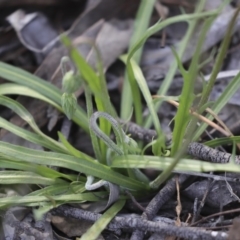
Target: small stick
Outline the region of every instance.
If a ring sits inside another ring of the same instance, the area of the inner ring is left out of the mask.
[[[189,112],[191,115],[195,116],[200,120],[206,123],[210,126],[214,128],[220,132],[224,135],[229,136],[229,132],[224,129],[215,123],[211,121],[205,117],[190,109]],[[174,106],[178,108],[179,107],[179,103],[175,101],[170,99],[166,99],[165,101],[166,101]],[[154,96],[152,97],[154,98],[166,98],[163,96],[156,95]]]
[[[156,232],[166,235],[175,236],[190,240],[194,239],[205,240],[214,240],[216,239],[221,240],[225,240],[228,238],[228,234],[224,232],[208,231],[196,228],[186,227],[179,227],[162,223],[163,222],[155,222],[144,220],[140,218],[132,217],[114,217],[109,224],[107,228],[111,227],[111,230],[118,229],[139,229],[137,230]],[[76,219],[84,219],[95,222],[97,220],[103,215],[91,212],[76,208],[71,207],[63,205],[51,210],[52,215],[58,215],[68,217],[72,217]]]
[[[209,180],[207,189],[206,189],[203,197],[197,210],[196,215],[195,217],[197,218],[195,219],[199,218],[201,211],[205,204],[207,198],[215,183],[214,179],[213,181]]]
[[[200,143],[195,142],[191,142],[193,143],[190,143],[187,149],[187,153],[192,156],[200,159],[203,160],[215,163],[227,163],[231,160],[232,154],[220,151],[216,149],[211,148]],[[154,139],[157,135],[156,131],[151,129],[145,129],[138,125],[134,123],[130,122],[128,122],[125,126],[124,130],[131,134],[132,137],[136,139],[142,140],[147,143],[148,143]],[[240,164],[240,155],[236,155],[234,160],[236,164]],[[171,141],[170,135],[167,135],[167,142]],[[118,120],[119,124],[124,122],[122,120]]]
[[[143,213],[145,210],[145,208],[139,203],[137,201],[133,195],[127,190],[125,190],[125,193],[129,196],[136,207],[139,208]]]
[[[169,180],[166,184],[159,192],[150,202],[143,213],[141,217],[142,220],[152,220],[156,215],[160,208],[173,196],[176,191],[176,179],[174,176],[173,178]],[[135,231],[134,231],[131,237],[131,240],[138,240],[143,239],[144,235],[144,231],[140,229]],[[187,180],[188,176],[188,175],[181,174],[178,178],[178,182],[180,186]]]
[[[228,163],[230,160],[232,156],[232,154],[224,152],[211,148],[200,143],[192,142],[194,143],[190,143],[187,150],[188,154],[194,157],[199,158],[203,160],[212,162],[217,163]],[[240,164],[240,156],[236,154],[235,158],[235,162],[236,164]]]
[[[131,134],[131,136],[133,139],[137,139],[143,141],[144,143],[148,143],[152,141],[155,137],[156,139],[157,134],[155,130],[142,128],[142,127],[132,122],[126,122],[123,120],[119,119],[117,120],[122,126],[123,130]]]

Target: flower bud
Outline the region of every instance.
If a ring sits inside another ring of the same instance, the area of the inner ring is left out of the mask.
[[[72,94],[64,93],[62,96],[61,100],[62,104],[63,111],[64,111],[68,118],[70,120],[73,116],[75,112],[77,105],[77,100],[74,94]]]
[[[79,75],[75,75],[73,71],[71,70],[67,72],[66,72],[63,77],[62,84],[62,88],[65,93],[70,94],[71,94],[77,91],[81,84],[81,80]]]

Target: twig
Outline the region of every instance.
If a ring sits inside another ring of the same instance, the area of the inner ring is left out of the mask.
[[[135,218],[131,217],[125,218],[119,217],[115,217],[112,222],[107,226],[113,228],[134,229],[140,229],[144,231],[148,231],[160,233],[166,235],[176,236],[189,240],[195,239],[202,240],[216,240],[214,239],[223,240],[227,240],[228,234],[224,232],[208,231],[202,230],[197,228],[183,227],[179,227],[166,224],[157,222],[153,222],[141,219],[142,218]],[[61,206],[50,211],[54,215],[60,215],[66,217],[72,217],[76,219],[83,219],[96,222],[95,221],[103,215],[79,209],[66,206]]]
[[[239,202],[240,202],[240,198],[236,195],[238,194],[235,194],[231,186],[225,178],[225,180],[227,188],[229,191],[232,197],[233,197]],[[225,175],[226,177],[226,173],[225,171]]]
[[[175,177],[171,179],[166,183],[166,184],[159,192],[151,201],[148,205],[145,211],[142,215],[142,219],[144,220],[149,219],[147,220],[152,220],[155,216],[161,207],[173,196],[176,191],[176,181]],[[131,240],[138,240],[143,239],[144,235],[144,231],[141,230],[143,229],[135,230],[131,237]],[[184,181],[188,178],[188,175],[185,175],[181,174],[178,178],[179,185],[181,186]]]
[[[50,225],[50,220],[45,216],[42,221],[45,223],[41,225],[41,231],[40,229],[36,227],[36,221],[35,224],[30,222],[24,221],[19,221],[15,216],[11,210],[8,210],[5,214],[3,223],[5,232],[4,231],[5,239],[15,239],[13,240],[19,239],[24,235],[28,236],[28,239],[52,239],[52,229]],[[14,236],[10,237],[9,234],[9,230],[6,229],[14,229],[10,231],[12,231]]]
[[[234,219],[228,219],[226,220],[225,220],[221,222],[217,222],[213,223],[214,222],[205,223],[197,226],[199,227],[211,229],[210,228],[214,229],[213,228],[227,227],[232,224],[233,220]]]
[[[191,223],[193,224],[196,220],[197,216],[198,204],[198,198],[196,198],[194,199],[193,210],[193,215]]]
[[[206,173],[197,172],[177,171],[175,170],[172,172],[180,174],[185,174],[193,176],[197,176],[201,177],[210,178],[216,181],[225,181],[227,180],[229,182],[240,182],[240,178],[231,177],[227,177],[223,176],[210,174]]]
[[[197,117],[200,120],[206,123],[210,126],[214,128],[223,134],[227,136],[231,135],[224,129],[215,123],[211,121],[205,117],[200,114],[197,113],[197,112],[190,110],[189,109],[190,114]],[[163,96],[156,95],[152,97],[155,98],[165,98],[165,102],[166,101],[174,106],[178,108],[179,107],[179,103],[173,100],[169,99],[167,99]]]
[[[208,161],[216,163],[229,163],[231,156],[232,158],[232,154],[220,151],[216,149],[211,148],[200,143],[195,142],[191,142],[193,143],[190,143],[187,149],[187,153],[192,156],[198,158],[202,160]],[[154,139],[157,135],[155,130],[153,130],[145,129],[139,126],[134,123],[128,122],[126,130],[133,136],[131,137],[136,138],[140,140],[145,140],[145,141]],[[236,155],[235,158],[235,163],[240,164],[240,155]],[[140,133],[139,135],[137,132],[138,130]]]
[[[134,205],[142,211],[143,211],[144,213],[145,209],[140,203],[139,204],[133,195],[127,190],[125,190],[125,193],[129,196],[132,201]]]
[[[195,222],[196,220],[199,216],[201,211],[205,204],[207,198],[215,183],[214,179],[212,182],[209,178],[209,180],[208,185],[206,190],[205,191],[204,195],[197,210],[195,217]]]
[[[228,128],[224,122],[220,119],[218,115],[213,112],[210,108],[206,108],[206,112],[207,112],[212,115],[223,128],[224,130],[225,128],[225,131],[229,133],[229,136],[234,136],[230,129]],[[240,145],[238,142],[237,145],[238,149],[240,149]]]
[[[145,143],[150,143],[153,139],[157,137],[157,134],[155,130],[142,128],[142,127],[132,122],[126,122],[123,120],[119,119],[117,120],[122,126],[123,130],[131,134],[131,136],[133,139],[137,139],[142,141]],[[169,138],[171,138],[170,135]]]
[[[206,217],[204,217],[200,220],[190,225],[191,226],[195,226],[209,219],[214,218],[214,217],[223,215],[228,214],[240,212],[240,208],[238,208],[236,209],[224,211],[210,215]]]
[[[216,80],[224,78],[235,77],[238,73],[239,75],[239,70],[230,70],[226,71],[223,71],[219,72],[216,78]],[[206,76],[205,75],[205,79],[207,82],[210,78],[211,74]]]
[[[147,240],[154,240],[158,239],[159,240],[163,240],[168,239],[166,237],[168,236],[161,234],[157,233],[153,233],[149,239]]]
[[[177,197],[177,203],[176,210],[177,216],[177,220],[176,222],[177,226],[181,226],[181,222],[180,217],[182,209],[182,207],[180,195],[180,188],[178,180],[178,176],[177,178],[174,179],[176,179],[176,183]]]
[[[230,160],[232,156],[232,154],[224,152],[211,148],[200,143],[192,142],[194,143],[189,144],[187,151],[189,155],[203,160],[212,162],[217,163],[228,163]],[[235,163],[240,164],[240,156],[236,154],[235,159]]]

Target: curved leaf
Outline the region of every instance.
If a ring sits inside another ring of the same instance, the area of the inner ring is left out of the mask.
[[[35,150],[3,142],[0,142],[0,153],[4,154],[13,158],[17,161],[27,162],[31,163],[62,167],[80,172],[85,174],[94,176],[119,185],[123,187],[128,188],[134,190],[141,190],[150,188],[147,185],[130,178],[119,173],[114,171],[109,167],[94,161],[78,158],[64,154],[51,152],[47,152]]]

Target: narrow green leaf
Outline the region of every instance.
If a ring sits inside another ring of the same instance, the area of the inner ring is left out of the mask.
[[[223,40],[220,47],[219,52],[216,59],[212,72],[205,91],[203,92],[202,97],[199,104],[200,107],[207,102],[208,99],[213,88],[217,75],[221,68],[223,64],[224,59],[227,53],[228,46],[229,46],[232,34],[233,29],[235,26],[235,22],[239,14],[240,8],[239,6],[238,8],[230,22],[228,26],[227,31]]]
[[[52,100],[54,102],[60,106],[61,106],[61,96],[62,94],[60,90],[49,82],[45,81],[38,77],[21,69],[2,62],[0,62],[0,77],[27,87]],[[86,115],[82,109],[78,106],[74,117],[73,120],[87,132],[88,132],[88,123]]]
[[[133,101],[136,120],[136,122],[141,125],[142,123],[142,108],[140,92],[131,70],[127,63],[127,72],[125,72],[123,87],[121,101],[121,107],[120,114],[121,118],[126,120],[130,116],[132,109],[132,103]],[[132,47],[135,43],[139,39],[144,35],[149,25],[150,20],[154,6],[156,0],[141,0],[138,10],[136,18],[134,22],[134,27],[133,34],[130,41],[129,48],[129,52],[131,51]],[[134,59],[138,65],[142,54],[143,45],[135,52]]]
[[[64,135],[60,132],[58,132],[58,136],[60,140],[69,152],[70,153],[74,156],[78,158],[82,158],[88,160],[93,161],[96,159],[94,159],[88,155],[78,150],[71,145],[67,140]]]
[[[24,162],[15,161],[10,159],[5,159],[1,157],[0,160],[0,167],[3,168],[13,169],[27,171],[38,174],[44,177],[55,179],[56,178],[64,178],[68,180],[74,181],[77,179],[74,177],[72,177],[68,175],[60,173],[57,171],[48,167],[31,163],[31,164]],[[1,175],[1,170],[0,173]]]
[[[78,185],[73,185],[69,183],[66,182],[66,183],[50,185],[38,190],[32,192],[27,195],[28,196],[48,196],[64,194],[72,194],[83,193],[85,190],[85,184],[83,183],[78,183]]]
[[[43,138],[43,137],[24,129],[24,128],[19,127],[4,119],[0,117],[0,127],[5,129],[9,131],[26,140],[39,145],[47,148],[53,151],[64,153],[68,152],[62,148],[59,147],[50,143]]]
[[[174,158],[151,156],[127,155],[129,156],[116,156],[113,160],[111,166],[114,168],[131,168],[150,169],[150,168],[158,170],[163,170],[167,168],[174,162]],[[217,171],[236,172],[240,172],[240,165],[232,164],[233,163],[221,164],[211,163],[203,161],[198,160],[186,159],[180,159],[182,160],[178,163],[174,169],[174,171],[204,172]]]
[[[101,163],[106,164],[106,161],[105,156],[103,157],[100,149],[100,145],[97,137],[90,126],[89,128],[92,145],[95,155],[96,159]],[[85,96],[87,109],[87,113],[89,122],[90,122],[90,119],[93,113],[93,106],[92,99],[92,95],[90,90],[86,84],[84,84]]]
[[[94,96],[98,111],[101,111],[106,112],[112,115],[115,113],[112,106],[108,92],[106,83],[105,79],[103,79],[102,75],[98,76],[94,71],[92,68],[80,54],[77,49],[73,47],[69,39],[65,36],[64,37],[63,35],[62,40],[66,46],[70,49],[70,55],[83,78],[86,82],[92,92]],[[104,133],[105,132],[108,136],[110,133],[110,124],[104,120],[100,118],[100,127]],[[104,156],[106,156],[106,146],[101,140],[100,144],[103,157]],[[98,60],[100,64],[100,59],[98,59]],[[102,70],[99,71],[102,72]]]
[[[67,183],[55,184],[48,186],[45,187],[29,193],[25,196],[48,196],[64,194],[67,194],[74,193],[69,191],[70,189],[70,183],[69,183],[65,182]]]
[[[26,96],[38,99],[48,103],[53,106],[58,110],[62,112],[61,106],[59,105],[55,102],[50,99],[51,98],[46,97],[38,92],[26,86],[23,86],[18,84],[8,83],[3,83],[5,84],[1,84],[0,93],[0,95],[17,95]]]
[[[199,36],[199,39],[197,43],[195,53],[191,61],[190,66],[187,72],[182,65],[181,61],[174,49],[173,52],[177,60],[182,75],[184,80],[180,98],[179,103],[180,103],[175,117],[173,135],[173,146],[171,152],[171,154],[173,157],[182,146],[183,140],[186,135],[187,127],[191,128],[193,127],[189,125],[195,124],[195,122],[191,120],[191,116],[189,112],[190,107],[193,105],[194,95],[194,88],[195,84],[198,74],[198,67],[199,61],[201,54],[201,50],[206,37],[206,35],[214,19],[215,18],[211,17],[205,21],[202,27],[202,30]],[[189,134],[188,139],[193,134]],[[203,105],[199,105],[200,108]]]
[[[231,98],[237,91],[240,87],[240,73],[239,73],[232,79],[225,89],[221,95],[212,107],[211,110],[216,114],[218,114],[221,110],[227,103]],[[197,141],[208,125],[205,123],[201,123],[200,128],[199,126],[194,136],[194,137],[193,141]],[[213,117],[208,115],[208,119],[212,120],[213,118]]]
[[[199,19],[202,18],[212,16],[217,16],[218,14],[226,3],[222,4],[222,6],[215,10],[211,12],[201,12],[204,8],[206,0],[201,0],[203,1],[198,1],[198,4],[196,8],[195,13],[191,14],[185,14],[167,19],[161,22],[156,24],[150,28],[148,30],[143,38],[139,40],[135,47],[138,48],[138,44],[144,43],[148,37],[167,26],[176,22],[186,21],[188,24],[188,29],[184,37],[178,46],[178,50],[177,52],[180,59],[182,58],[191,38],[192,38],[192,35],[196,29],[197,24]],[[161,86],[157,92],[158,95],[166,95],[166,94],[168,90],[171,85],[178,67],[177,61],[173,61],[166,76],[161,85]],[[149,128],[152,124],[152,120],[151,115],[149,115],[146,120],[144,124],[144,127]],[[159,109],[161,105],[161,101],[155,104],[155,110]]]
[[[163,136],[158,116],[154,108],[154,104],[152,99],[151,94],[147,85],[146,81],[140,68],[133,59],[129,62],[129,66],[131,66],[133,72],[136,80],[141,91],[147,104],[151,116],[152,116],[155,129],[157,131],[158,137],[159,137]],[[165,149],[165,143],[164,138],[162,138],[157,140],[157,141],[159,152],[156,154],[159,155],[161,154],[161,148]]]
[[[68,194],[56,196],[52,196],[48,195],[44,196],[16,196],[12,197],[0,198],[0,208],[6,207],[8,205],[13,205],[17,206],[21,205],[28,206],[39,206],[43,205],[48,202],[52,202],[52,205],[66,202],[70,203],[79,203],[87,201],[91,201],[93,202],[98,201],[102,198],[106,198],[108,194],[107,192],[95,192],[97,193],[92,193],[72,194]]]
[[[33,163],[54,166],[63,167],[77,171],[85,174],[94,176],[119,185],[126,188],[137,190],[148,189],[148,187],[144,184],[113,171],[110,167],[100,164],[95,161],[91,161],[74,157],[64,154],[51,152],[47,152],[29,149],[27,148],[3,142],[0,142],[0,153],[4,154],[15,159],[16,161],[20,160],[24,162],[28,162]]]
[[[27,110],[27,109],[22,106],[21,104],[14,100],[5,96],[0,96],[0,104],[5,106],[11,109],[30,125],[34,131],[42,137],[48,144],[51,148],[49,149],[63,149],[59,151],[65,152],[65,150],[64,146],[60,143],[51,138],[46,135],[39,129],[32,116]]]
[[[124,206],[125,204],[125,200],[121,200],[117,202],[106,211],[92,226],[88,229],[86,233],[82,235],[81,240],[97,239],[98,237],[101,233],[106,227],[110,222],[116,215]]]
[[[133,102],[135,115],[136,117],[136,123],[140,125],[141,125],[143,120],[142,115],[142,108],[141,97],[137,82],[136,82],[132,66],[131,64],[127,62],[127,55],[123,55],[120,59],[126,64],[127,70],[127,74],[125,78],[125,89],[122,91],[126,92],[121,95],[124,96],[123,94],[127,94],[126,98],[122,96],[122,103],[120,103],[125,105],[121,105],[122,111],[123,119],[126,119],[130,117],[132,106],[132,100]],[[128,102],[125,100],[129,99],[129,101]],[[129,115],[126,114],[130,113],[129,114]]]
[[[230,144],[232,145],[235,141],[235,143],[239,143],[240,141],[240,136],[231,136],[233,137],[229,137],[214,139],[203,143],[206,145],[210,147],[214,147],[219,146]]]
[[[187,22],[192,20],[206,17],[216,15],[218,14],[219,9],[216,10],[207,12],[190,14],[182,14],[182,15],[170,18],[167,19],[161,22],[158,22],[147,30],[143,36],[137,41],[131,49],[130,53],[129,53],[128,57],[130,60],[135,53],[145,42],[149,37],[158,32],[165,27],[169,25],[173,24],[177,22],[187,21]]]
[[[20,171],[3,171],[2,169],[0,176],[0,184],[34,184],[51,185],[57,183],[65,182],[63,180],[50,178],[44,177],[32,172]]]

